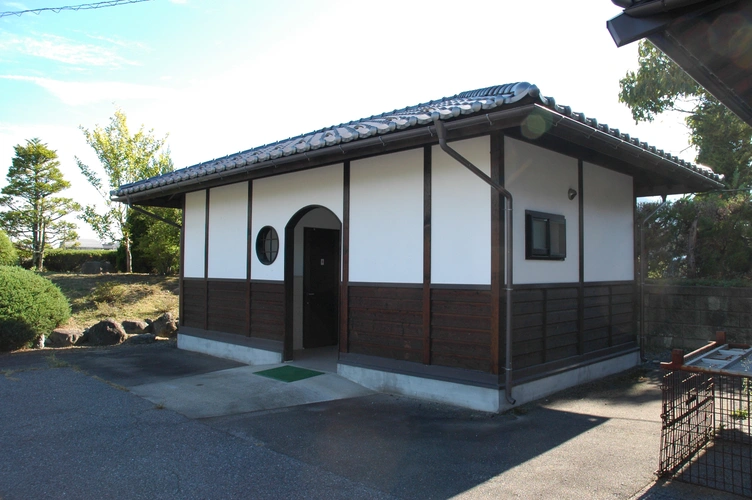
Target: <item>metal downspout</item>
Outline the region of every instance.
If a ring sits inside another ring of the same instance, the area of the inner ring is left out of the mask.
[[[666,205],[666,195],[662,195],[662,203],[655,208],[640,224],[640,333],[640,357],[643,362],[646,360],[645,355],[645,297],[644,293],[645,277],[647,270],[647,257],[645,253],[645,243],[644,232],[646,223],[655,216],[658,211]]]
[[[513,270],[513,234],[512,227],[513,199],[512,194],[501,185],[496,182],[447,144],[446,139],[446,130],[444,125],[436,115],[433,119],[438,136],[441,149],[489,185],[504,197],[506,206],[505,215],[506,236],[505,241],[505,269],[507,277],[506,282],[506,309],[505,326],[506,330],[505,361],[505,398],[509,404],[513,405],[517,402],[512,397],[512,314]]]

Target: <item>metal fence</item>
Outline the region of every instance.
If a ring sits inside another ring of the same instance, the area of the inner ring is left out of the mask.
[[[681,351],[674,351],[671,363],[662,363],[665,372],[662,382],[662,426],[659,475],[752,498],[752,374],[685,364],[690,359],[724,345],[726,336],[721,333],[717,341],[685,357]],[[750,346],[730,346],[744,349]]]

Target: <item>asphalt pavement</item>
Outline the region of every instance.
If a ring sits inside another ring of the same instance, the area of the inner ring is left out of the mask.
[[[0,355],[0,500],[47,498],[433,498],[720,499],[738,497],[695,486],[656,479],[660,426],[660,395],[656,370],[650,366],[567,391],[504,414],[490,414],[393,395],[374,393],[329,374],[288,384],[253,374],[260,368],[176,349],[174,343],[90,349],[45,350]]]

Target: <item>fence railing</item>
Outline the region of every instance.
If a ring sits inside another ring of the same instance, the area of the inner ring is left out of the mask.
[[[719,332],[716,341],[685,356],[681,350],[672,351],[672,362],[660,364],[665,371],[662,382],[662,424],[659,475],[740,495],[752,497],[752,373],[747,373],[743,370],[733,370],[704,366],[692,361],[714,351],[749,349],[748,345],[726,344],[725,333]]]

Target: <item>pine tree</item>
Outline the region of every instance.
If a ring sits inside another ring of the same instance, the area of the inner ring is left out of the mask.
[[[76,239],[75,224],[64,220],[66,215],[80,211],[80,206],[71,199],[55,195],[71,186],[62,176],[56,151],[50,149],[38,139],[34,138],[21,145],[14,146],[15,154],[7,174],[7,184],[1,191],[0,203],[6,210],[0,214],[0,222],[7,233],[21,248],[31,252],[33,267],[39,271],[43,270],[45,250],[49,247]]]

